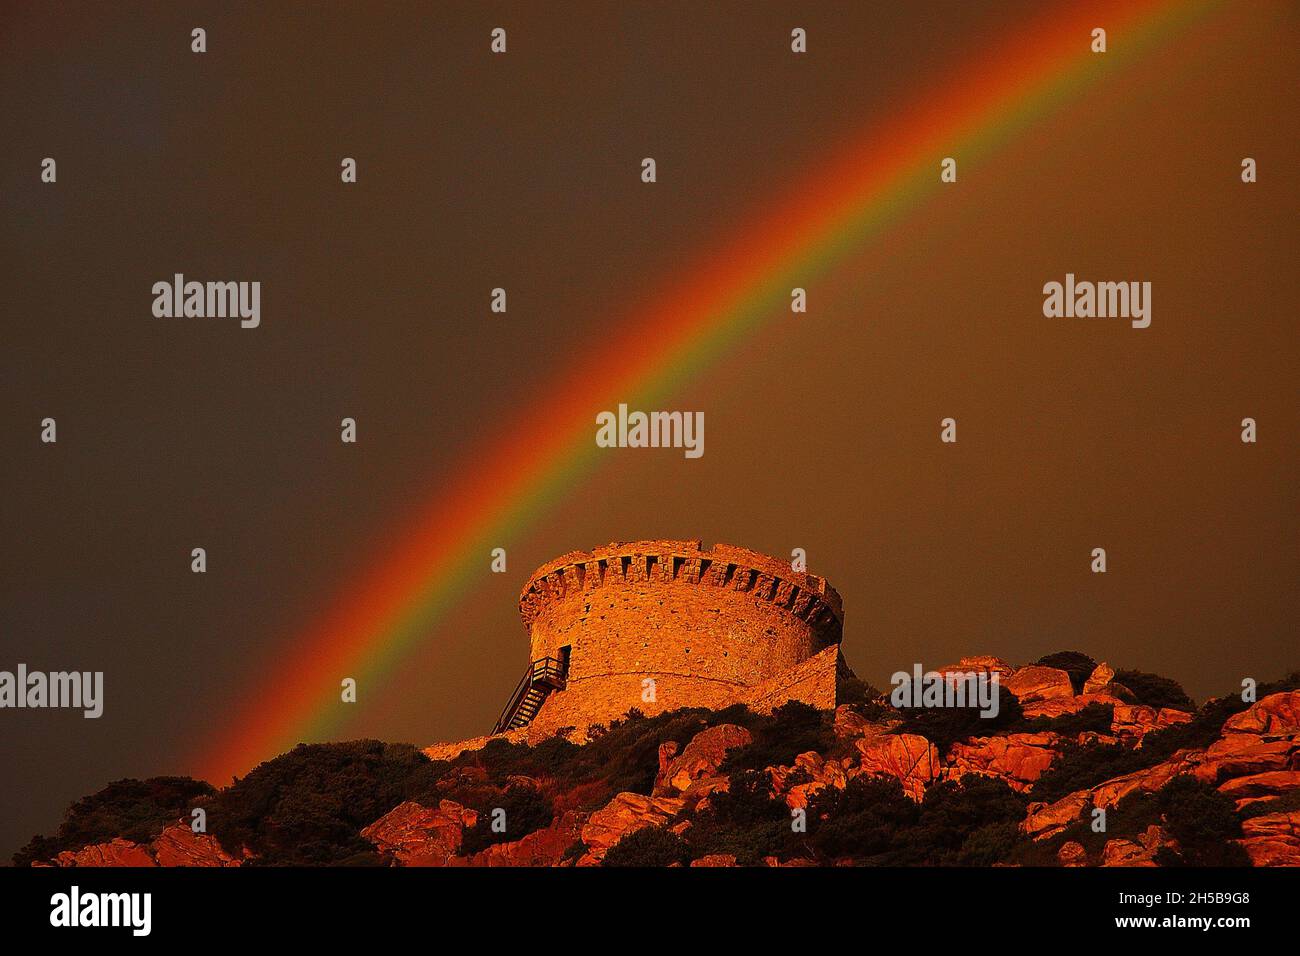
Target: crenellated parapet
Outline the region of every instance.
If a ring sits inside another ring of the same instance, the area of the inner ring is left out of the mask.
[[[552,603],[578,594],[607,588],[659,586],[721,588],[745,594],[788,613],[811,627],[826,644],[839,642],[843,620],[841,597],[821,576],[793,570],[789,564],[748,549],[722,544],[704,550],[700,541],[654,540],[611,544],[588,552],[570,552],[540,567],[525,584],[520,599],[520,614],[530,631],[539,615]]]

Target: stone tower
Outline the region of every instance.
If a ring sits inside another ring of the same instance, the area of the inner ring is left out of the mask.
[[[843,614],[839,595],[821,576],[793,571],[788,563],[746,549],[719,544],[704,550],[699,541],[654,540],[612,544],[589,552],[572,552],[545,564],[530,577],[520,596],[520,612],[531,639],[531,665],[493,731],[527,728],[536,733],[608,723],[635,708],[648,715],[689,705],[717,709],[741,702],[763,712],[794,698],[825,709],[836,705],[837,681],[850,674],[839,654]]]

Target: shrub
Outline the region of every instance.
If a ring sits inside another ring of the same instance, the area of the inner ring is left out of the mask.
[[[1026,732],[1054,732],[1064,737],[1074,737],[1083,732],[1109,733],[1113,723],[1114,705],[1094,702],[1074,713],[1067,713],[1054,717],[1045,716],[1024,720],[1016,730]]]
[[[374,850],[358,832],[405,800],[419,798],[435,789],[435,781],[446,764],[432,762],[413,746],[364,740],[344,743],[304,745],[259,766],[214,797],[208,809],[208,828],[228,852],[236,853],[245,845],[259,855],[259,863],[271,865],[334,864]]]
[[[1065,671],[1069,676],[1075,694],[1082,694],[1084,683],[1097,666],[1097,662],[1089,656],[1077,651],[1061,651],[1041,657],[1036,663],[1043,666],[1051,667]]]
[[[645,826],[624,836],[608,850],[602,862],[603,867],[660,867],[686,863],[689,857],[690,848],[681,837],[667,829],[656,826]]]
[[[915,824],[919,816],[918,805],[906,796],[899,781],[894,778],[862,775],[850,780],[843,791],[828,787],[815,794],[808,808],[810,827],[810,842],[820,857],[830,860],[847,857],[863,860],[891,855],[900,836]]]
[[[1235,809],[1235,801],[1209,785],[1186,774],[1173,779],[1158,792],[1156,801],[1168,833],[1178,844],[1177,850],[1165,848],[1163,865],[1227,866],[1250,866],[1249,856],[1233,839],[1241,836],[1240,822]]]
[[[757,865],[766,855],[784,856],[796,851],[798,844],[791,827],[791,814],[784,801],[772,798],[767,775],[754,769],[734,772],[729,779],[729,791],[710,793],[708,808],[691,818],[691,825],[684,835],[692,858],[713,854],[732,854],[740,865]]]
[[[549,826],[553,819],[553,809],[550,800],[532,786],[511,785],[490,801],[491,805],[477,806],[478,818],[474,826],[465,830],[460,851],[462,855],[471,855],[497,843],[514,842],[535,831]],[[502,820],[504,828],[497,822]],[[503,817],[498,811],[505,811]]]
[[[770,718],[756,720],[750,728],[756,739],[748,746],[731,750],[720,769],[727,774],[742,770],[761,770],[765,768],[792,764],[798,754],[810,751],[825,752],[835,743],[830,714],[798,701],[790,701],[774,710]]]
[[[1124,670],[1116,673],[1114,680],[1131,690],[1137,703],[1157,708],[1168,707],[1191,712],[1197,711],[1196,705],[1179,684],[1174,680],[1149,673],[1132,670]]]

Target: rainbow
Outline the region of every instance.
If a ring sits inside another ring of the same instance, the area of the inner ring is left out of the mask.
[[[1204,14],[1222,0],[1117,0],[1087,11],[1056,13],[1029,24],[938,82],[936,91],[904,106],[892,120],[873,126],[797,187],[734,230],[734,237],[624,322],[625,333],[546,390],[546,401],[478,441],[468,452],[454,482],[438,489],[361,581],[349,583],[348,596],[299,636],[285,663],[196,759],[196,771],[211,781],[225,780],[303,740],[328,739],[340,726],[339,675],[350,675],[372,688],[465,597],[481,574],[490,549],[510,543],[577,480],[596,469],[601,451],[594,444],[594,414],[624,401],[652,408],[760,325],[786,309],[791,288],[808,284],[940,190],[939,159],[956,156],[964,173],[1038,118]],[[1109,52],[1101,57],[1090,52],[1091,29],[1107,29]]]

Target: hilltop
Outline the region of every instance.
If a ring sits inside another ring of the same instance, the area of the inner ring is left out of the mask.
[[[1252,701],[1237,692],[1197,706],[1172,679],[1118,670],[1073,651],[1018,667],[993,657],[967,658],[944,670],[996,672],[1000,678],[998,716],[986,720],[970,709],[899,708],[858,680],[833,712],[793,700],[765,716],[738,705],[719,710],[692,708],[647,717],[637,713],[587,731],[588,743],[574,743],[561,733],[531,745],[499,738],[446,759],[432,759],[414,746],[368,741],[298,746],[221,789],[185,777],[119,781],[71,806],[58,834],[35,838],[13,858],[17,865],[349,865],[380,866],[797,865],[1029,865],[1033,866],[1300,865],[1300,672],[1259,687]],[[204,811],[206,833],[190,830],[195,809]]]

